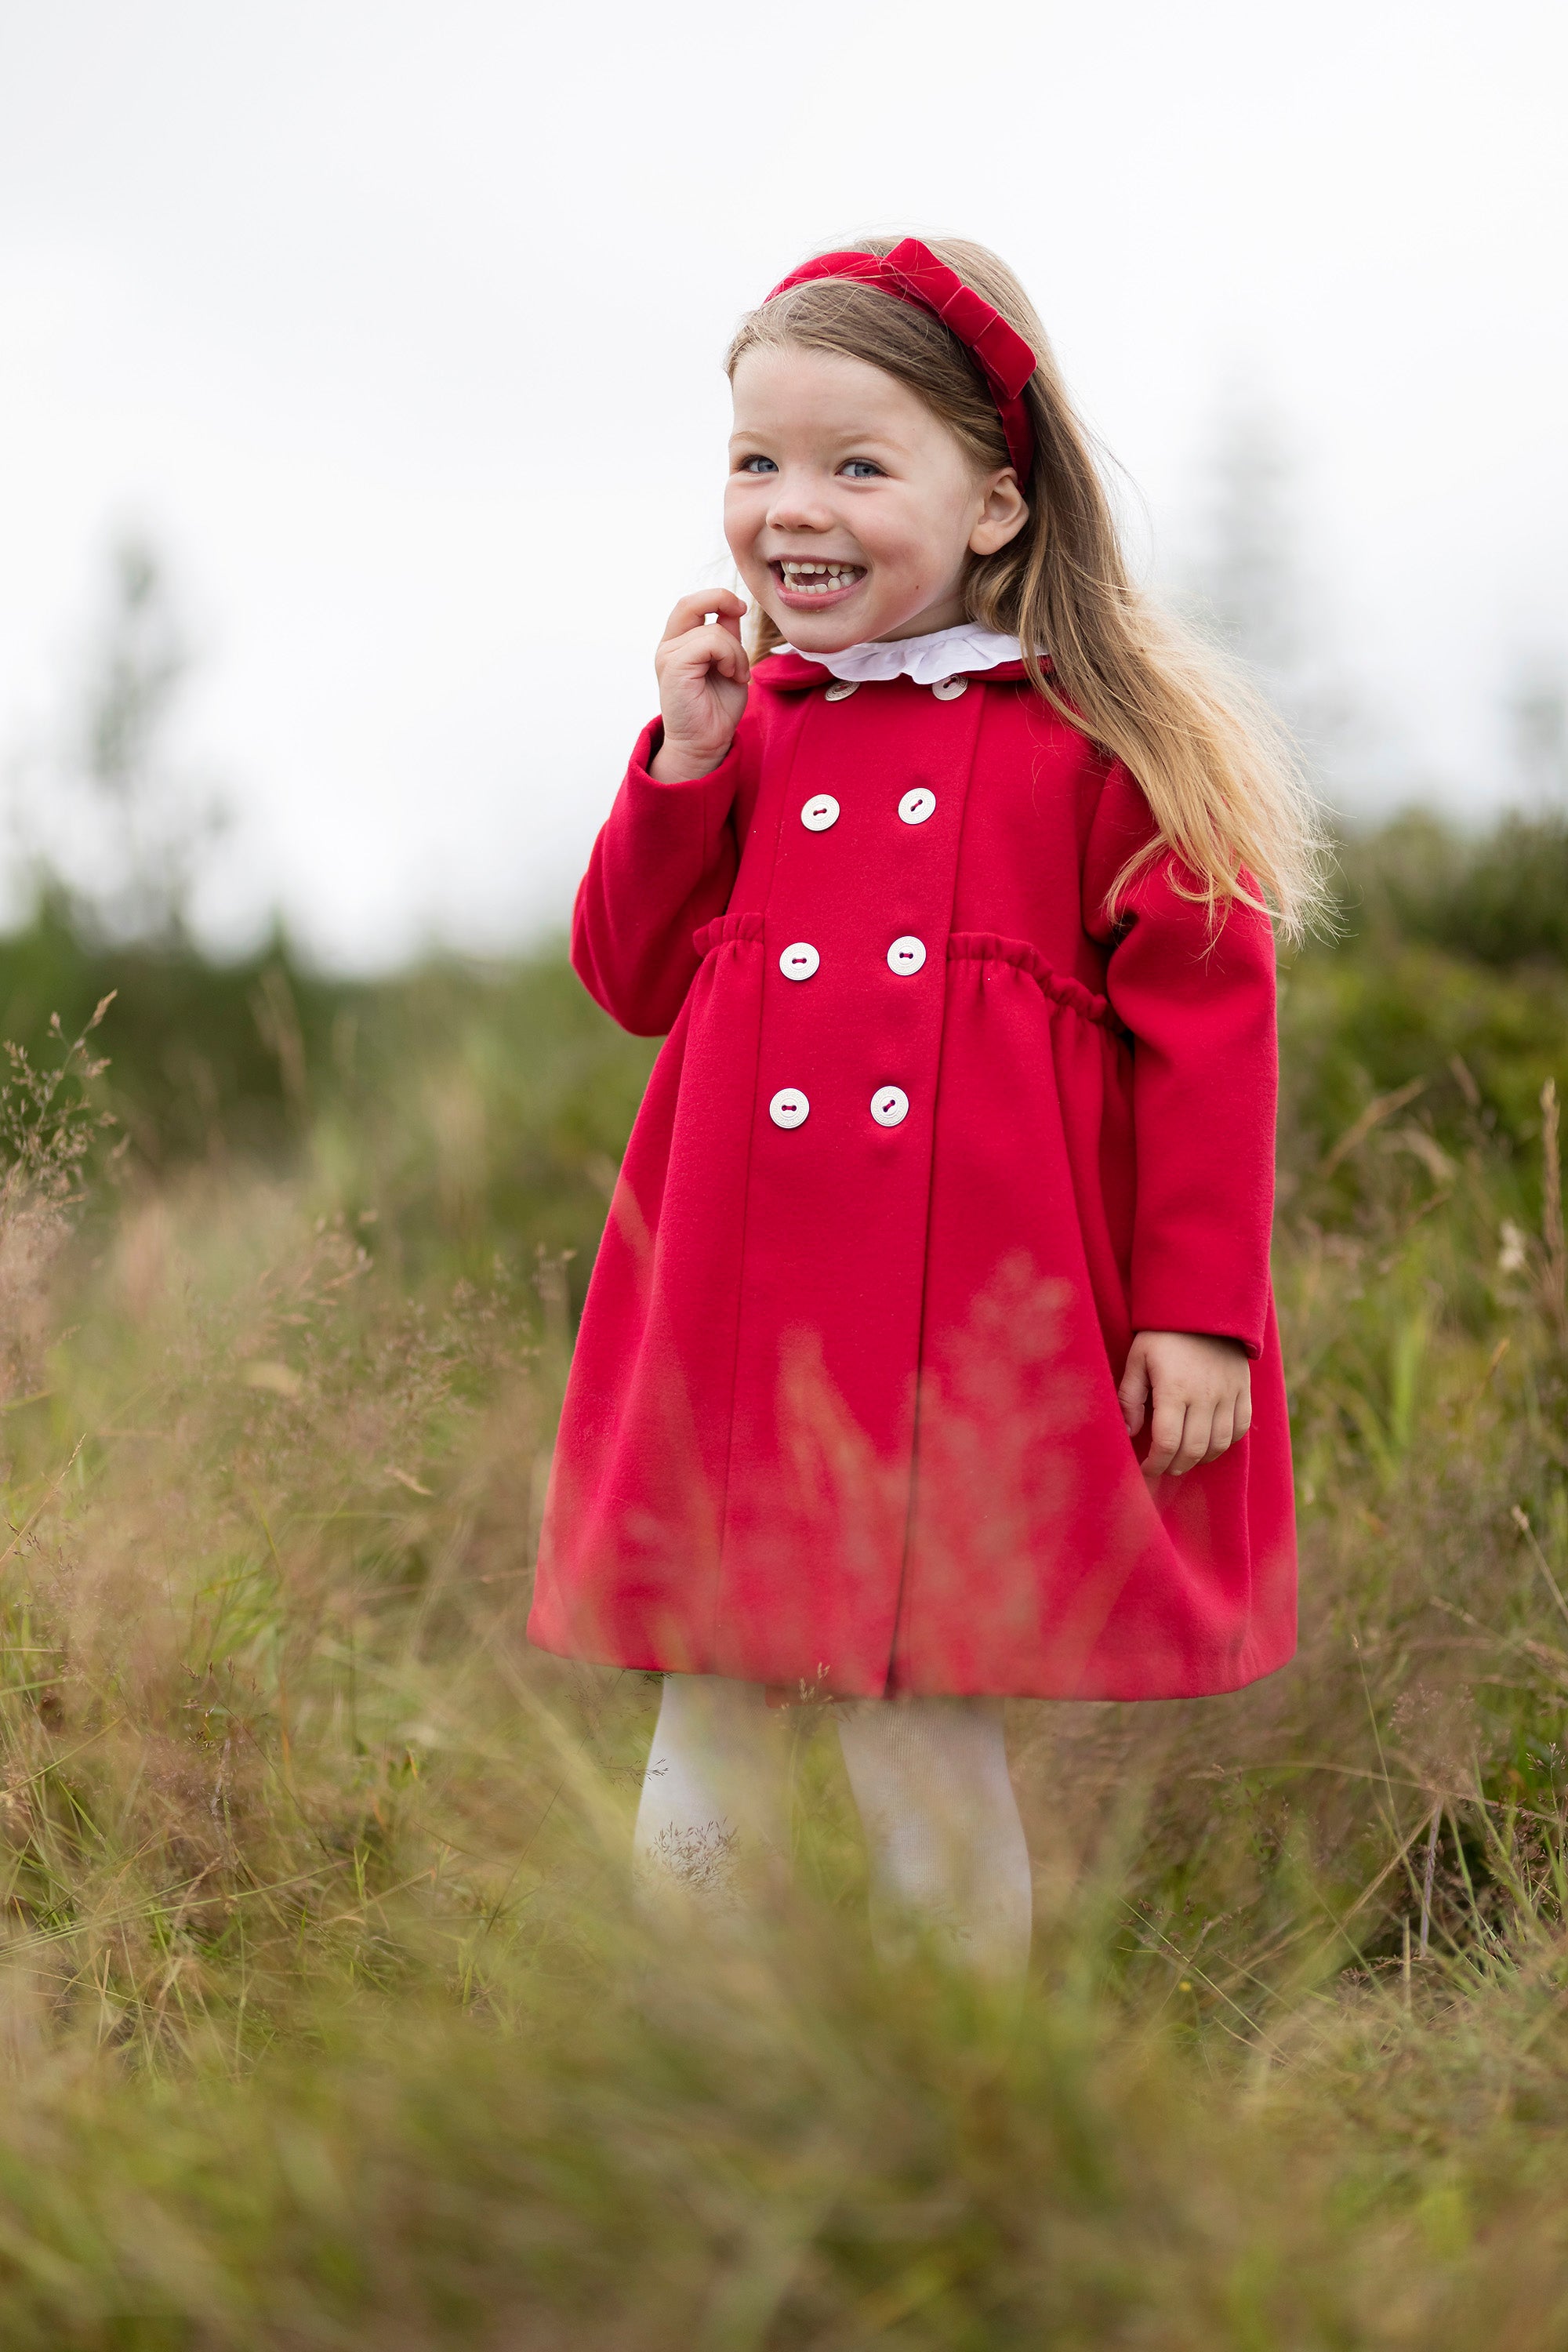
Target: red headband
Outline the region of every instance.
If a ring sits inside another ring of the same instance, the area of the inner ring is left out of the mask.
[[[793,271],[770,291],[768,300],[802,283],[826,278],[851,278],[937,318],[971,352],[985,377],[996,404],[1013,466],[1024,488],[1029,485],[1034,452],[1034,436],[1023,393],[1037,364],[1035,352],[995,309],[919,240],[910,236],[884,257],[857,250],[839,250],[819,255]]]

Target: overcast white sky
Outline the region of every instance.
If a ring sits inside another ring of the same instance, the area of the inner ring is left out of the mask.
[[[802,1],[786,10],[536,6],[490,0],[0,0],[0,755],[38,746],[58,724],[113,531],[138,525],[166,549],[204,660],[185,713],[186,749],[225,777],[240,822],[205,904],[216,934],[235,939],[272,903],[334,960],[384,961],[431,932],[490,946],[559,919],[652,694],[651,645],[677,593],[722,573],[719,501],[728,401],[718,362],[735,317],[808,249],[869,227],[966,233],[998,247],[1030,284],[1085,412],[1143,494],[1156,562],[1178,564],[1210,420],[1229,386],[1254,384],[1280,410],[1301,459],[1310,548],[1342,655],[1394,748],[1384,764],[1472,809],[1507,789],[1498,701],[1517,665],[1568,651],[1568,341],[1563,305],[1568,14],[1556,0],[1097,1]]]

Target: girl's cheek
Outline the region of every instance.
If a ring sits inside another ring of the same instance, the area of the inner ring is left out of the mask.
[[[756,528],[739,501],[733,501],[726,498],[723,516],[723,530],[732,557],[739,562],[747,562],[757,534]]]

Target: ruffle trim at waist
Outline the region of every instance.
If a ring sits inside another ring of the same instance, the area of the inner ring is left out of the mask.
[[[950,935],[947,947],[948,962],[968,961],[999,963],[1014,967],[1031,978],[1047,998],[1121,1038],[1129,1034],[1106,997],[1050,966],[1029,943],[994,934],[971,932]],[[765,916],[759,910],[732,910],[695,929],[692,935],[692,946],[700,959],[726,944],[762,942],[765,928]]]
[[[760,910],[730,911],[696,929],[692,935],[692,945],[699,957],[704,957],[715,948],[727,943],[742,940],[761,942],[764,935],[765,918]]]
[[[1001,962],[1013,966],[1030,977],[1048,998],[1122,1037],[1129,1034],[1106,997],[1050,966],[1029,943],[989,933],[955,933],[948,939],[948,961]]]

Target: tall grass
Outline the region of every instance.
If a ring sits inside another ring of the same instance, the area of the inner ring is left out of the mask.
[[[583,1274],[647,1056],[584,1008],[557,961],[503,976],[443,971],[357,1000],[353,1034],[300,1020],[298,1077],[265,1153],[195,1130],[183,1156],[139,1148],[134,1091],[47,1039],[15,1079],[0,1251],[7,1287],[0,1657],[0,2343],[11,2347],[1546,2347],[1568,2340],[1568,1337],[1557,1121],[1564,992],[1552,965],[1495,971],[1379,919],[1289,974],[1279,1279],[1303,1516],[1303,1646],[1294,1667],[1234,1699],[1145,1707],[1016,1706],[1009,1733],[1037,1869],[1037,1966],[1022,2010],[998,2006],[927,1954],[896,1977],[873,1964],[863,1923],[864,1857],[830,1738],[799,1714],[794,1893],[750,1939],[713,1951],[663,1947],[628,1916],[625,1853],[656,1685],[533,1654],[521,1632],[548,1450]]]

